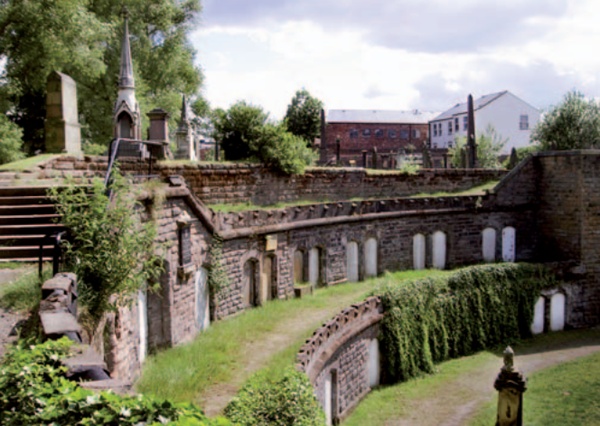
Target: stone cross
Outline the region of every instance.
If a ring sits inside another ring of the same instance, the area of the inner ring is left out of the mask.
[[[499,393],[498,397],[497,416],[496,426],[523,426],[522,401],[522,396],[526,389],[526,379],[523,374],[514,368],[514,352],[509,345],[504,352],[504,364],[494,383],[494,387]]]

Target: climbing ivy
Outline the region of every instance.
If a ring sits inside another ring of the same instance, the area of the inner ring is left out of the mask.
[[[223,288],[226,288],[229,284],[227,273],[222,263],[222,248],[223,240],[218,234],[214,234],[208,252],[208,256],[211,263],[208,272],[208,285],[210,290],[210,294],[217,298]]]
[[[426,279],[396,286],[387,286],[380,293],[385,312],[381,327],[381,342],[383,358],[386,364],[383,369],[385,381],[392,382],[402,381],[420,374],[433,372],[435,363],[451,358],[467,355],[483,349],[511,343],[517,340],[531,335],[530,326],[532,322],[534,305],[542,289],[556,285],[555,278],[541,266],[525,264],[499,264],[464,268],[447,277]]]

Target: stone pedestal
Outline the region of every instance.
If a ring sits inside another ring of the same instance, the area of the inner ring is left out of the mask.
[[[514,351],[508,346],[504,352],[504,364],[494,383],[494,388],[499,392],[498,399],[497,417],[496,426],[523,426],[523,400],[522,396],[526,389],[526,380],[522,373],[515,369],[513,365]]]
[[[74,80],[67,75],[55,71],[50,74],[47,83],[46,113],[45,128],[45,142],[46,152],[51,153],[66,153],[76,155],[81,154],[81,137],[80,126],[78,122],[78,114],[76,84]]]

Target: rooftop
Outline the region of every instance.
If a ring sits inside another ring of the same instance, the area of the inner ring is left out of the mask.
[[[426,124],[439,114],[432,112],[425,112],[417,110],[406,111],[394,110],[342,110],[328,110],[326,121],[332,123],[396,123],[419,124]]]

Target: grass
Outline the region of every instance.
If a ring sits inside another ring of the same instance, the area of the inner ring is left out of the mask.
[[[138,391],[177,401],[199,402],[201,394],[214,384],[229,382],[237,375],[244,375],[243,368],[247,355],[244,351],[244,346],[254,341],[266,338],[277,327],[290,318],[305,318],[305,332],[301,338],[282,348],[272,356],[265,354],[268,359],[266,366],[260,371],[278,375],[285,367],[294,365],[296,353],[307,337],[328,318],[315,317],[316,313],[324,309],[340,310],[354,302],[362,300],[379,286],[384,284],[388,280],[408,280],[435,274],[448,273],[444,271],[404,271],[359,283],[344,284],[316,290],[313,297],[283,301],[278,300],[269,302],[262,307],[246,311],[238,316],[214,323],[208,330],[202,333],[191,343],[166,350],[151,357],[144,366],[141,378],[136,387]]]
[[[6,164],[0,165],[0,171],[13,171],[17,172],[29,170],[41,163],[56,157],[60,156],[62,154],[41,154],[34,156],[30,157],[20,160]]]
[[[494,351],[483,351],[473,355],[443,362],[436,366],[436,374],[423,376],[391,386],[382,386],[369,393],[345,422],[344,426],[367,425],[382,425],[389,421],[410,415],[410,408],[436,394],[449,383],[464,377],[476,375],[478,370],[491,368],[498,369],[502,364],[502,352],[504,348],[499,348]],[[564,377],[571,379],[571,384],[576,384],[587,371],[593,371],[592,377],[585,386],[586,398],[581,397],[579,390],[572,392],[577,392],[578,399],[573,398],[573,407],[582,404],[579,408],[591,422],[582,422],[583,417],[578,414],[577,421],[570,423],[563,423],[558,416],[549,412],[547,407],[534,401],[539,398],[536,394],[540,392],[555,392],[551,397],[546,397],[544,402],[551,406],[556,396],[566,389],[569,393],[573,388],[566,385],[555,387],[552,383],[561,384],[554,375],[554,370],[562,371],[563,367],[571,363],[540,371],[528,377],[528,390],[525,395],[525,412],[524,425],[569,425],[600,424],[600,406],[597,401],[600,387],[600,353],[591,358],[591,364],[586,362],[578,371],[573,370]],[[515,345],[517,368],[519,354],[527,354],[543,352],[551,349],[568,348],[575,342],[581,344],[598,342],[599,332],[594,329],[545,334]],[[491,402],[482,407],[470,426],[488,426],[495,423],[496,409],[496,401],[492,384],[490,383]],[[578,366],[582,360],[572,362]],[[537,380],[548,375],[543,382]],[[453,392],[460,392],[460,389],[453,388]],[[557,409],[567,411],[566,407]],[[590,403],[595,398],[596,402]]]
[[[410,196],[410,198],[429,198],[440,197],[455,196],[478,195],[484,195],[486,190],[492,190],[500,181],[494,180],[478,186],[476,186],[466,190],[454,192],[446,192],[424,193],[420,193]]]
[[[595,354],[558,365],[535,373],[528,377],[528,389],[524,395],[524,408],[523,423],[532,426],[571,426],[596,425],[600,424],[600,352]],[[480,426],[492,424],[496,415],[496,398],[479,410],[475,418],[470,422],[470,426]]]
[[[41,297],[41,283],[36,269],[31,268],[27,270],[15,280],[5,285],[0,286],[0,306],[6,309],[22,312],[28,312],[32,310],[39,304]],[[42,281],[51,278],[51,267],[46,267],[43,271]]]

